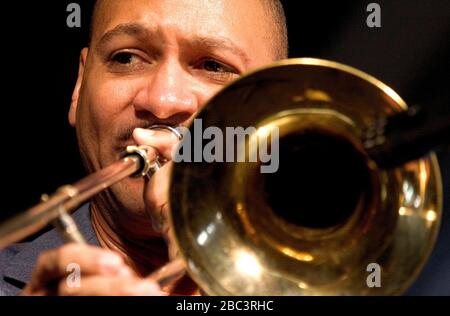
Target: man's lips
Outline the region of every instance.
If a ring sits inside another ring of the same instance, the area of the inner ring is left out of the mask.
[[[116,159],[118,159],[122,158],[125,153],[128,146],[137,146],[136,142],[132,139],[131,140],[123,142],[118,142],[114,148],[114,155]]]

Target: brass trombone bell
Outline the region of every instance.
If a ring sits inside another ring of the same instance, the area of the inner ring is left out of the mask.
[[[437,235],[442,205],[442,193],[439,167],[434,154],[389,170],[381,170],[366,156],[361,140],[361,132],[379,117],[392,115],[406,109],[407,105],[395,91],[371,76],[348,66],[320,59],[301,58],[282,61],[242,77],[217,94],[198,115],[204,127],[215,126],[223,130],[228,126],[254,127],[267,130],[277,125],[280,132],[280,170],[273,174],[261,175],[258,163],[176,163],[172,174],[170,199],[172,227],[189,274],[206,293],[213,295],[389,295],[402,293],[415,279],[430,253]],[[378,264],[381,269],[381,287],[370,287],[367,282],[368,275],[367,266],[372,263]],[[250,135],[242,150],[250,150],[255,135]]]

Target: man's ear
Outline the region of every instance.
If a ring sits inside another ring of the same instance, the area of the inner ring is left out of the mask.
[[[71,103],[68,115],[69,122],[71,126],[75,126],[76,120],[77,107],[79,98],[79,94],[83,79],[86,62],[89,49],[87,48],[83,48],[80,55],[79,67],[78,76],[73,92],[72,96]]]

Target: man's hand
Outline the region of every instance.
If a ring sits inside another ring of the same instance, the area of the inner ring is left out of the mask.
[[[163,167],[154,174],[150,180],[146,182],[144,190],[144,199],[147,212],[151,218],[153,228],[156,232],[160,233],[165,240],[168,247],[170,260],[172,260],[177,256],[178,250],[171,234],[168,217],[169,217],[169,190],[171,170],[173,166],[172,157],[179,140],[176,136],[166,131],[139,129],[134,130],[133,136],[138,146],[147,146],[153,149],[149,154],[149,159],[156,159],[157,154],[168,161]]]
[[[139,278],[125,262],[119,254],[101,248],[85,245],[69,244],[60,248],[44,252],[39,258],[30,282],[23,290],[22,295],[77,295],[88,296],[97,295],[112,296],[135,295],[141,296],[148,295],[163,295],[157,283],[145,279]],[[146,183],[145,192],[145,204],[152,221],[153,228],[161,234],[167,242],[171,259],[176,256],[177,250],[169,235],[169,228],[167,219],[168,211],[168,196],[172,153],[179,140],[173,135],[164,131],[155,131],[136,129],[133,136],[138,145],[145,145],[150,147],[154,150],[149,152],[149,159],[156,159],[157,154],[169,161]],[[70,265],[75,263],[80,270],[80,281],[75,287],[69,279],[71,272]]]
[[[104,249],[87,245],[69,244],[60,248],[47,251],[40,256],[33,272],[31,280],[23,290],[22,295],[63,295],[92,296],[96,295],[107,296],[138,296],[161,295],[159,287],[156,283],[138,277],[124,261],[120,255]],[[80,282],[70,282],[69,278],[72,271],[69,267],[75,264],[79,267],[80,277]]]

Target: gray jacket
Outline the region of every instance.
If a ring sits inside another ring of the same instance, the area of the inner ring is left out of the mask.
[[[13,295],[18,295],[27,282],[30,280],[31,274],[40,253],[46,250],[59,247],[63,245],[63,241],[54,228],[31,241],[16,244],[0,252],[0,296]],[[89,204],[86,204],[73,213],[73,217],[85,239],[89,244],[100,245],[92,226],[90,216]]]

